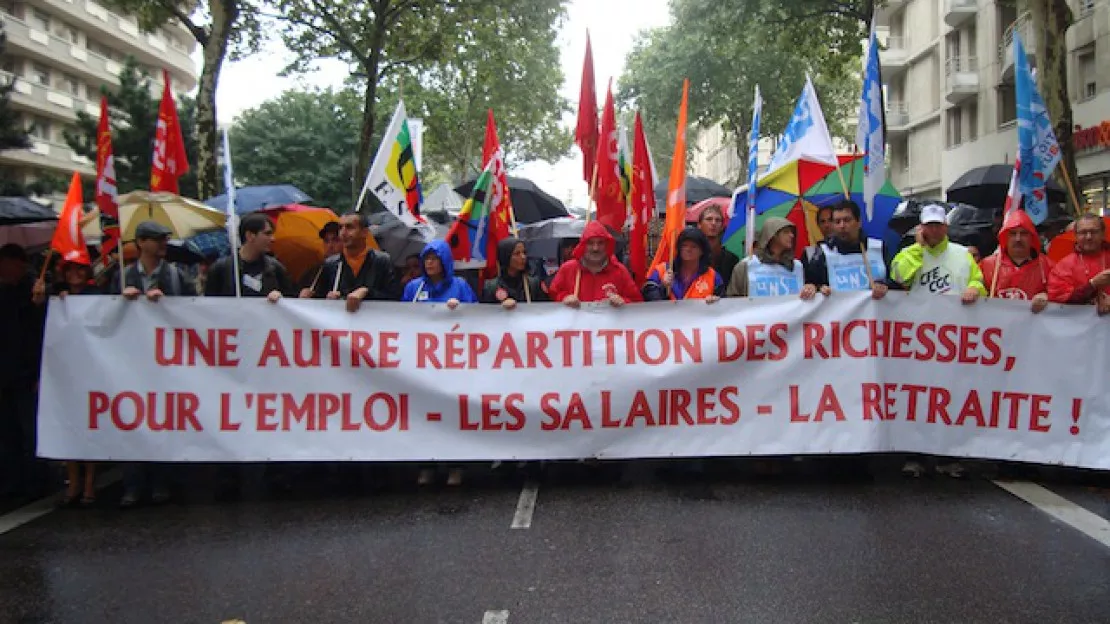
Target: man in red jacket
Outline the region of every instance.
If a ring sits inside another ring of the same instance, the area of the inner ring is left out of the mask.
[[[1072,304],[1097,304],[1099,314],[1110,314],[1110,245],[1105,241],[1106,225],[1102,218],[1094,214],[1088,213],[1079,217],[1075,223],[1076,244],[1074,252],[1059,262],[1049,277],[1048,294],[1051,301]]]
[[[998,236],[999,247],[995,253],[981,260],[980,265],[985,285],[991,297],[1031,301],[1034,314],[1043,311],[1048,302],[1048,278],[1056,263],[1037,250],[1039,236],[1031,219],[1023,210],[1012,210],[1005,218]]]
[[[553,299],[571,307],[578,307],[581,302],[591,302],[608,301],[613,307],[619,307],[627,302],[639,302],[643,300],[641,294],[628,270],[618,262],[614,254],[616,242],[604,225],[597,221],[591,221],[585,228],[580,242],[574,251],[573,258],[561,266],[550,286],[550,293]]]

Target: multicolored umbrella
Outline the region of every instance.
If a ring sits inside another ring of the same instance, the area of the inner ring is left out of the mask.
[[[834,167],[825,164],[801,160],[792,162],[758,181],[755,205],[758,228],[768,216],[785,218],[794,223],[799,234],[796,239],[796,254],[800,258],[806,247],[822,240],[816,217],[821,206],[833,205],[844,197],[840,176]],[[889,181],[878,196],[872,218],[863,215],[865,235],[880,238],[885,234],[887,223],[901,199]],[[741,189],[733,198],[733,215],[724,235],[725,247],[743,258],[745,244],[748,189]],[[863,184],[862,157],[858,155],[839,155],[839,159],[845,183],[850,187],[852,199],[863,208],[862,194]]]

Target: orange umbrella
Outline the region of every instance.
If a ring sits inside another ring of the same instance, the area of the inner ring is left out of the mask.
[[[1070,228],[1056,237],[1050,243],[1047,253],[1048,257],[1055,262],[1059,262],[1074,251],[1076,239],[1074,229]],[[1103,217],[1104,224],[1106,225],[1106,242],[1110,244],[1110,217]]]
[[[324,245],[318,234],[325,224],[338,221],[338,217],[330,209],[305,206],[297,204],[290,204],[261,211],[275,222],[275,233],[272,250],[276,258],[282,262],[292,279],[297,279],[307,271],[319,264],[324,258]],[[371,249],[379,249],[375,239],[369,234],[368,244]]]

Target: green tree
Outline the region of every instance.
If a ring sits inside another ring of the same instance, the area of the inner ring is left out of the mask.
[[[568,152],[571,142],[570,132],[560,126],[561,115],[571,110],[569,104],[554,87],[564,82],[556,40],[557,31],[565,16],[562,0],[532,0],[527,11],[510,19],[498,19],[492,14],[474,14],[468,22],[457,25],[469,35],[455,47],[451,55],[427,68],[407,68],[403,71],[402,86],[410,116],[423,116],[425,123],[424,174],[438,173],[458,183],[479,173],[483,165],[480,161],[488,109],[494,110],[499,136],[509,165],[530,160],[556,161]]]
[[[741,163],[746,162],[754,87],[759,84],[764,101],[762,135],[772,135],[785,128],[808,73],[813,77],[831,133],[844,133],[844,121],[854,115],[857,106],[862,49],[867,30],[866,1],[811,0],[787,3],[762,0],[674,0],[671,5],[672,25],[641,33],[628,57],[617,96],[624,106],[641,109],[659,172],[668,172],[683,78],[690,78],[689,125],[706,128],[721,123]],[[805,19],[819,13],[822,19]]]
[[[120,72],[120,87],[113,92],[102,84],[101,91],[108,99],[114,161],[117,185],[120,195],[131,191],[149,189],[155,128],[157,123],[160,96],[153,91],[151,75],[140,69],[134,58],[129,58]],[[98,117],[79,111],[76,130],[65,134],[66,143],[78,154],[96,162]],[[195,134],[191,130],[196,126],[197,104],[191,97],[181,97],[176,103],[189,163],[196,162],[198,146]],[[179,179],[180,193],[187,197],[198,197],[198,174],[191,166],[189,172]],[[86,183],[85,196],[90,198],[94,196],[93,182]]]
[[[341,211],[350,209],[361,184],[366,171],[354,172],[354,159],[358,144],[358,131],[361,120],[361,100],[353,90],[334,91],[330,89],[322,91],[291,90],[239,115],[231,131],[230,138],[236,182],[246,185],[288,183],[297,186],[314,198],[314,203]]]
[[[491,74],[469,77],[464,81],[474,94],[457,97],[474,101],[462,122],[436,104],[425,111],[426,115],[441,114],[449,123],[470,123],[474,115],[484,115],[487,106],[482,103],[483,92],[502,94],[488,87],[499,79],[494,74],[501,72],[500,80],[522,80],[526,76],[511,73],[517,67],[538,67],[528,57],[554,42],[550,37],[515,49],[495,37],[502,34],[519,43],[519,32],[542,33],[554,31],[563,14],[562,3],[545,0],[537,5],[528,0],[276,0],[285,24],[283,40],[299,57],[287,71],[302,71],[319,58],[336,58],[352,66],[362,93],[362,119],[360,124],[357,171],[366,171],[376,144],[376,129],[380,114],[377,107],[389,105],[388,92],[410,78],[429,91],[437,84],[447,89],[457,85],[455,79],[435,70],[452,61],[458,70],[479,68]],[[542,110],[551,103],[537,92],[520,91],[510,95],[525,102],[536,101],[535,108]],[[545,115],[531,120],[536,136],[551,137]],[[498,111],[510,101],[490,102]],[[429,133],[440,132],[429,119]],[[429,134],[429,149],[436,150],[434,139]],[[411,90],[406,89],[406,100],[413,101]],[[490,55],[483,63],[476,55]],[[546,84],[545,90],[554,90],[554,84]],[[491,49],[500,46],[507,48],[499,52]]]
[[[219,193],[216,162],[218,138],[215,95],[223,62],[230,56],[233,60],[257,50],[261,37],[258,8],[251,0],[102,0],[107,7],[136,17],[141,28],[148,31],[175,22],[184,26],[193,36],[202,50],[203,61],[195,107],[195,120],[186,126],[182,117],[182,127],[195,131],[197,150],[190,157],[191,169],[195,170],[197,179],[195,197],[205,199]]]
[[[1066,0],[1028,0],[1031,23],[1037,25],[1037,36],[1035,40],[1035,64],[1037,68],[1038,85],[1062,152],[1062,159],[1057,172],[1058,178],[1066,174],[1071,181],[1078,180],[1073,139],[1073,114],[1067,76],[1067,69],[1069,56],[1066,32],[1074,22],[1074,15]]]
[[[15,78],[6,81],[0,76],[0,151],[12,149],[25,149],[31,146],[27,130],[22,124],[19,118],[10,106],[10,97],[15,85]],[[6,39],[2,22],[0,22],[0,59],[4,54]]]

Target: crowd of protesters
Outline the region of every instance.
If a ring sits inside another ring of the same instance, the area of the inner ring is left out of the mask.
[[[395,271],[390,256],[368,246],[369,227],[365,216],[346,214],[320,231],[327,259],[295,280],[271,253],[275,225],[264,215],[246,215],[239,224],[238,272],[229,257],[215,261],[197,282],[166,258],[170,230],[150,220],[136,229],[137,259],[122,273],[106,271],[97,282],[89,265],[62,261],[49,280],[37,278],[22,247],[8,244],[0,249],[0,333],[4,355],[0,369],[0,496],[42,496],[56,484],[50,466],[35,459],[35,413],[45,311],[50,295],[120,294],[127,299],[190,296],[265,298],[275,303],[286,297],[344,300],[347,311],[356,313],[364,300],[444,303],[450,309],[470,303],[494,304],[512,310],[527,302],[558,302],[571,308],[598,301],[616,307],[643,301],[699,299],[710,305],[725,297],[795,296],[808,301],[840,291],[869,291],[879,300],[895,289],[922,296],[953,295],[969,306],[985,296],[1030,301],[1032,314],[1041,312],[1049,302],[1096,306],[1099,314],[1110,314],[1110,244],[1106,243],[1105,221],[1092,213],[1081,216],[1070,226],[1076,236],[1075,251],[1057,264],[1048,259],[1035,226],[1023,211],[1011,212],[1000,225],[997,252],[978,260],[976,250],[949,240],[946,209],[937,203],[923,206],[914,242],[891,256],[882,241],[863,236],[860,206],[848,201],[820,210],[817,221],[825,239],[795,258],[796,226],[788,220],[768,217],[761,225],[753,253],[742,260],[721,244],[726,221],[719,207],[710,206],[674,240],[675,256],[647,269],[647,275],[634,277],[619,256],[617,237],[597,221],[587,224],[580,239],[561,246],[558,270],[551,276],[537,277],[530,268],[526,244],[514,237],[501,241],[497,249],[499,274],[478,288],[456,274],[450,249],[444,241],[431,241],[420,254],[406,258],[403,271]],[[170,499],[170,475],[163,464],[130,464],[124,467],[122,507],[132,507],[147,497],[156,504]],[[90,504],[96,499],[94,464],[67,462],[64,504]],[[920,476],[927,471],[921,460],[912,458],[902,468],[907,475]],[[959,462],[935,465],[935,471],[957,477],[964,473]],[[418,483],[432,484],[436,466],[421,466]],[[446,481],[451,486],[462,482],[461,466],[450,466]]]

